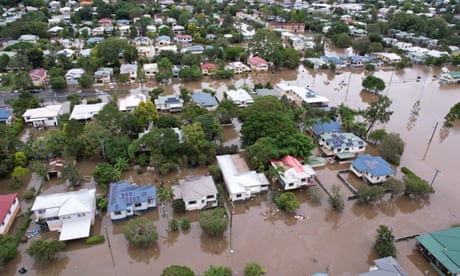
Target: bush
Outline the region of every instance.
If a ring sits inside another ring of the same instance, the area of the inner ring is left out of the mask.
[[[208,270],[204,272],[204,276],[232,276],[232,272],[230,268],[229,267],[221,266],[213,266],[211,265],[208,269]]]
[[[105,241],[105,237],[102,235],[96,235],[98,236],[94,236],[87,238],[86,243],[86,244],[91,245],[102,243]]]
[[[33,240],[29,248],[27,249],[27,253],[32,257],[39,263],[45,264],[58,257],[59,252],[65,249],[66,245],[65,243],[57,240],[44,240],[38,239],[40,240]]]
[[[7,261],[12,259],[16,255],[17,249],[17,241],[14,236],[0,234],[0,266],[1,266]]]
[[[186,212],[185,206],[185,202],[181,199],[174,199],[172,203],[172,207],[175,213],[180,214],[182,214]]]
[[[357,196],[357,203],[361,205],[370,205],[374,204],[378,201],[383,198],[384,194],[384,188],[380,186],[376,186],[370,187],[365,184],[358,187]]]
[[[291,213],[296,211],[300,206],[299,202],[297,198],[293,192],[285,192],[275,199],[275,202],[279,208],[287,212]]]
[[[105,197],[101,197],[96,200],[97,204],[97,208],[101,211],[102,211],[102,212],[107,210],[108,203],[108,199]]]
[[[149,156],[147,154],[143,153],[138,156],[138,160],[137,160],[139,165],[142,166],[147,166],[149,163]]]
[[[396,257],[395,237],[394,236],[391,229],[384,225],[380,225],[377,231],[376,241],[374,247],[377,253],[380,257],[385,257],[389,256]]]
[[[24,192],[23,196],[26,201],[28,201],[34,198],[35,194],[35,189],[33,188],[31,189],[30,189],[25,192]]]
[[[193,276],[195,275],[193,271],[188,267],[186,266],[172,265],[170,266],[165,268],[162,273],[161,276]]]
[[[253,262],[245,265],[244,271],[244,275],[247,276],[260,276],[264,273],[264,269],[257,263]]]
[[[402,167],[401,170],[401,172],[405,174],[406,175],[415,175],[415,173],[414,173],[409,169],[406,167]]]
[[[309,187],[307,191],[309,199],[314,203],[318,203],[317,204],[321,203],[322,195],[323,195],[321,189],[318,187]]]
[[[169,227],[171,231],[177,231],[179,228],[179,222],[175,219],[174,218],[170,220],[169,223]]]
[[[344,209],[344,201],[341,193],[340,192],[340,186],[334,184],[332,187],[331,197],[330,197],[329,201],[331,205],[331,206],[336,212],[341,213]]]
[[[222,208],[215,208],[217,209],[207,210],[200,213],[200,225],[203,231],[207,234],[211,236],[217,236],[223,234],[227,228],[228,224],[228,218],[225,214],[225,210]]]
[[[130,220],[124,230],[124,234],[129,243],[135,246],[142,247],[146,247],[154,243],[158,239],[158,235],[156,227],[153,223],[144,217],[135,218]]]
[[[187,218],[182,218],[180,221],[180,227],[183,231],[185,230],[189,230],[190,228],[190,220]]]

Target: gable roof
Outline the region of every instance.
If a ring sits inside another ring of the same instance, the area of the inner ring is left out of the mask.
[[[360,273],[359,276],[408,276],[409,274],[405,272],[401,266],[399,264],[393,257],[389,256],[389,257],[382,258],[374,260],[375,265],[377,269],[369,271],[370,272]]]
[[[460,227],[451,228],[429,233],[422,235],[416,237],[416,240],[420,243],[446,268],[454,275],[460,272]]]
[[[95,208],[95,189],[81,189],[83,190],[76,191],[37,196],[31,210],[33,211],[44,210],[43,217],[47,217],[60,216],[72,214],[92,212]]]
[[[268,62],[260,57],[259,56],[256,56],[248,58],[248,63],[251,64],[256,65],[254,66],[264,65],[268,65]]]
[[[381,176],[385,176],[395,174],[395,172],[389,163],[379,156],[372,156],[368,154],[361,154],[363,155],[358,155],[357,159],[352,162],[352,166],[356,168],[359,172],[367,171],[370,175],[378,177]]]
[[[10,209],[14,202],[17,197],[17,195],[15,192],[14,194],[0,195],[0,223],[3,222]]]
[[[287,155],[279,160],[270,160],[272,164],[275,168],[279,168],[282,169],[282,173],[281,177],[287,182],[290,183],[295,181],[299,179],[307,178],[317,174],[310,165],[306,164],[302,165],[298,159],[290,155]]]
[[[324,133],[331,132],[341,132],[341,127],[339,122],[337,121],[322,122],[318,120],[312,127],[312,131],[314,135],[320,135]]]
[[[4,121],[8,120],[8,119],[11,115],[12,114],[9,110],[2,108],[0,108],[0,121]]]
[[[97,103],[95,104],[85,104],[75,105],[73,110],[69,118],[71,119],[80,120],[90,119],[91,118],[102,110],[106,103]]]
[[[27,118],[25,120],[29,122],[35,120],[33,119],[38,119],[58,116],[62,107],[61,103],[57,105],[50,105],[43,107],[33,109],[29,109],[23,114],[23,118]]]
[[[364,146],[364,147],[368,144],[365,142],[359,137],[352,133],[324,133],[319,136],[323,139],[330,145],[335,148],[347,147]]]
[[[152,199],[156,199],[156,186],[136,186],[132,185],[125,181],[119,181],[121,182],[111,183],[110,188],[109,200],[108,207],[108,211],[111,212],[126,210],[127,207],[137,203],[147,202],[147,201]]]

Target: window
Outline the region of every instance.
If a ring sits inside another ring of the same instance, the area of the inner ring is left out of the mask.
[[[127,209],[126,211],[128,214],[132,212],[131,209]]]
[[[153,199],[149,199],[148,202],[148,204],[153,204],[154,202],[154,200]]]
[[[85,215],[85,213],[81,213],[77,214],[77,217],[84,217]]]
[[[301,181],[302,182],[306,182],[308,180],[306,178],[302,178]]]
[[[294,183],[289,183],[288,185],[289,187],[293,187],[294,185]]]
[[[238,194],[236,194],[236,198],[241,198],[242,196],[242,194],[240,193]]]
[[[141,207],[142,205],[142,203],[135,203],[134,206],[137,207]]]
[[[205,200],[201,200],[201,203],[205,203]]]
[[[39,210],[38,213],[40,214],[44,214],[45,212],[45,210],[43,209],[41,210]]]
[[[197,204],[197,201],[195,200],[190,201],[188,203],[189,205],[193,205]]]
[[[210,199],[214,198],[214,195],[209,195],[205,198]]]
[[[121,211],[115,211],[114,214],[117,215],[121,215],[122,214]]]

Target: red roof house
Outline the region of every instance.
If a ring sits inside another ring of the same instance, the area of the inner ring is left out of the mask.
[[[269,67],[269,63],[261,57],[255,56],[253,57],[248,58],[248,64],[251,68],[253,71],[260,72],[268,72]]]
[[[42,68],[35,68],[30,71],[29,74],[30,77],[34,86],[44,86],[46,83],[48,79],[48,77],[47,70],[46,70]]]
[[[98,20],[98,22],[99,26],[104,27],[111,27],[112,25],[112,20],[109,18],[102,18]]]
[[[213,63],[204,63],[200,65],[200,70],[201,68],[202,75],[213,75],[216,70],[216,65]]]
[[[6,195],[0,195],[0,234],[7,234],[10,228],[13,223],[16,216],[20,209],[20,205],[17,196],[17,194],[8,194]]]

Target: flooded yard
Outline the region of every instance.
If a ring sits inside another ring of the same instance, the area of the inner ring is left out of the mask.
[[[440,172],[433,185],[437,192],[426,201],[413,201],[402,197],[391,201],[388,196],[374,207],[356,205],[353,201],[346,201],[344,213],[337,214],[331,210],[324,191],[319,205],[310,200],[306,189],[295,191],[301,205],[297,213],[304,219],[296,219],[294,214],[286,214],[278,210],[271,201],[269,193],[263,194],[252,200],[236,204],[232,216],[232,225],[221,238],[210,238],[202,233],[199,225],[197,212],[187,213],[192,222],[190,231],[167,232],[168,220],[155,209],[144,214],[158,226],[159,238],[155,245],[147,249],[138,249],[129,246],[123,235],[124,222],[112,223],[107,213],[98,217],[96,225],[92,229],[92,235],[100,234],[109,236],[104,244],[89,246],[83,240],[69,242],[66,250],[59,259],[46,266],[39,266],[24,252],[29,244],[21,244],[17,256],[1,270],[1,275],[14,275],[21,266],[29,267],[29,275],[140,275],[144,273],[159,275],[166,266],[174,264],[187,265],[197,273],[203,273],[211,264],[231,266],[235,275],[242,275],[245,263],[253,261],[260,263],[267,271],[267,275],[306,275],[316,272],[328,272],[332,275],[353,275],[366,271],[376,257],[373,250],[377,226],[381,224],[389,225],[396,237],[439,230],[460,222],[458,203],[460,191],[457,187],[458,167],[460,160],[460,123],[447,130],[441,127],[445,115],[453,104],[460,100],[460,90],[458,86],[440,86],[433,76],[439,74],[439,69],[417,66],[403,71],[379,70],[374,74],[386,81],[387,87],[384,93],[393,100],[391,121],[383,126],[388,132],[398,132],[406,143],[400,167],[406,166],[430,183],[437,168]],[[273,74],[251,74],[249,78],[232,81],[218,81],[206,79],[202,82],[185,83],[188,90],[210,88],[222,94],[230,82],[237,87],[246,84],[284,81],[294,85],[304,86],[308,85],[320,95],[328,97],[331,105],[345,104],[351,107],[365,109],[377,96],[361,91],[361,83],[366,74],[358,70],[336,74],[324,71],[313,72],[302,67],[298,70],[287,70]],[[436,275],[425,260],[414,249],[414,240],[397,242],[398,262],[411,275],[421,275],[425,272]],[[338,169],[348,168],[349,164],[327,166],[317,170],[319,179],[326,185],[339,184],[344,195],[346,190],[336,175]],[[158,185],[161,179],[153,172],[145,170],[139,174],[133,169],[123,175],[123,179],[129,179],[138,184]],[[206,167],[193,169],[179,167],[162,180],[172,182],[191,174],[207,174]],[[227,125],[224,129],[224,144],[239,144],[238,130]],[[45,185],[43,193],[49,193],[65,188],[56,179]],[[96,163],[86,161],[78,166],[82,175],[90,175]],[[175,93],[183,84],[175,83],[165,86],[167,93]],[[0,187],[1,194],[9,191],[7,181],[2,181]],[[439,125],[429,148],[428,142],[437,121]],[[419,115],[414,115],[414,105],[418,101]],[[169,208],[169,218],[176,216]],[[397,177],[402,176],[398,168]],[[91,181],[85,185],[95,185]]]

